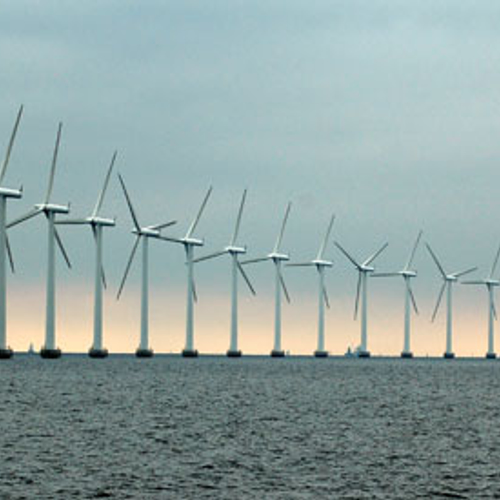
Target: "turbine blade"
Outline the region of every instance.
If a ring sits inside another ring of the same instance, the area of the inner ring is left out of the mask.
[[[150,226],[148,226],[148,229],[154,230],[158,230],[159,231],[167,227],[173,226],[173,225],[177,224],[177,221],[175,220],[171,221],[170,221],[163,223]]]
[[[195,282],[193,277],[192,282],[192,290],[193,298],[195,302],[198,302],[198,295],[196,289],[196,287]]]
[[[340,250],[349,261],[351,261],[356,268],[359,269],[361,268],[361,265],[344,249],[338,242],[334,242],[335,246]]]
[[[321,245],[318,253],[317,258],[319,260],[323,259],[323,255],[327,245],[328,241],[333,225],[335,218],[335,214],[332,214],[325,236],[325,237]]]
[[[184,244],[184,241],[181,239],[172,237],[162,236],[164,235],[160,235],[156,237],[158,239],[170,242],[179,243]]]
[[[290,267],[308,267],[315,266],[315,264],[311,262],[306,262],[304,263],[289,263],[285,264],[285,266]]]
[[[464,285],[486,285],[486,282],[483,280],[471,280],[469,281],[461,281],[460,283]]]
[[[437,257],[433,251],[428,243],[426,243],[426,246],[430,254],[443,278],[446,278],[446,274],[442,266]]]
[[[37,208],[34,208],[24,215],[17,218],[12,221],[5,226],[8,228],[10,228],[41,213],[41,210]]]
[[[330,308],[330,303],[326,287],[324,285],[323,290],[323,295],[325,302],[326,305],[329,310]]]
[[[379,278],[379,277],[383,278],[388,277],[393,277],[400,276],[400,274],[396,272],[388,272],[384,273],[373,273],[369,276],[372,277]]]
[[[71,269],[71,264],[67,253],[65,249],[60,236],[59,233],[56,228],[54,228],[54,232],[56,241],[59,248],[61,252],[68,267],[69,268]]]
[[[235,226],[234,232],[230,243],[231,246],[235,244],[238,235],[241,222],[242,215],[245,202],[247,193],[247,189],[245,189],[243,193],[238,213],[236,221]]]
[[[458,278],[465,275],[475,271],[479,268],[476,267],[471,268],[467,269],[466,270],[455,273],[452,275],[454,276],[457,278]]]
[[[91,217],[96,217],[103,204],[104,198],[109,182],[112,171],[117,155],[117,151],[115,151],[112,157],[105,179],[103,186],[98,198]]]
[[[56,219],[55,224],[60,225],[78,225],[89,224],[89,221],[86,219],[60,219],[62,220],[57,220]]]
[[[492,279],[495,272],[500,255],[500,246],[499,246],[492,266],[489,278]]]
[[[359,270],[358,274],[358,278],[357,285],[355,303],[354,318],[356,321],[358,312],[360,295],[361,287],[361,273]]]
[[[132,220],[136,230],[137,230],[139,233],[141,229],[135,212],[132,204],[122,176],[118,173],[119,180],[122,187],[123,192],[131,215]]]
[[[5,238],[6,248],[9,260],[11,270],[14,275],[15,271],[15,268],[12,251],[9,239],[7,233],[6,236],[6,240]]]
[[[227,253],[225,249],[224,251],[221,251],[206,255],[196,259],[193,259],[193,263],[196,263],[215,258]]]
[[[291,207],[291,202],[289,202],[286,208],[285,213],[277,240],[275,246],[273,250],[273,254],[278,252],[283,238],[286,225]]]
[[[19,125],[23,111],[23,105],[21,105],[18,112],[17,116],[10,139],[8,145],[6,153],[0,172],[0,184],[2,183],[6,173],[10,158],[12,149],[13,147]]]
[[[268,257],[261,257],[263,258],[258,258],[246,260],[241,262],[242,265],[244,265],[261,262],[266,261],[271,259]]]
[[[412,289],[410,285],[408,283],[408,290],[410,297],[414,310],[417,315],[419,314],[419,312],[414,294]]]
[[[107,282],[105,273],[104,268],[105,267],[101,266],[101,277],[104,290],[105,289],[107,289]]]
[[[436,316],[439,309],[440,304],[446,287],[446,281],[444,281],[439,293],[435,308],[433,312],[432,319],[431,318],[432,323],[434,321]]]
[[[49,203],[50,198],[53,188],[55,173],[59,148],[60,141],[62,130],[62,122],[59,122],[56,140],[52,161],[49,179],[48,187],[45,199],[45,204]]]
[[[279,270],[279,277],[281,285],[282,288],[286,299],[289,304],[291,302],[289,293],[286,286],[282,273]]]
[[[243,277],[248,287],[253,295],[257,295],[256,294],[255,290],[251,283],[249,278],[243,268],[240,262],[237,261],[237,266],[239,271]]]
[[[491,306],[493,314],[495,320],[497,320],[497,316],[496,307],[493,299],[491,302]]]
[[[189,238],[192,234],[196,228],[210,196],[212,191],[212,187],[210,187],[207,192],[198,212],[187,232],[185,238]]]
[[[371,256],[361,265],[366,266],[367,266],[371,264],[387,247],[388,245],[387,241],[380,249]]]
[[[407,270],[409,269],[413,262],[421,237],[424,231],[420,230],[414,245],[407,262],[404,269]]]
[[[130,268],[137,250],[138,246],[141,236],[139,235],[137,236],[136,237],[136,241],[135,241],[133,246],[128,260],[126,266],[123,277],[121,281],[117,295],[117,300],[119,300],[129,273]]]

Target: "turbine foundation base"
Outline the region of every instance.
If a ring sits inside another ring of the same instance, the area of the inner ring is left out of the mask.
[[[12,358],[13,354],[13,353],[12,349],[8,348],[2,348],[4,349],[0,349],[0,359],[8,359]]]
[[[314,353],[314,357],[317,358],[327,358],[329,355],[327,351],[316,350]]]
[[[138,358],[149,358],[153,357],[154,353],[152,349],[148,349],[138,348],[135,353],[135,356]]]
[[[41,358],[46,359],[57,359],[61,357],[61,350],[57,348],[53,349],[43,348],[40,350],[40,354]]]
[[[488,352],[485,357],[487,358],[485,359],[496,359],[496,353]]]
[[[453,359],[455,358],[455,354],[452,352],[445,352],[443,356],[444,359]]]
[[[181,354],[182,354],[182,357],[187,358],[197,358],[198,356],[198,351],[193,349],[184,349]]]
[[[103,348],[103,349],[90,348],[88,352],[88,356],[91,358],[96,359],[103,359],[108,357],[108,350]]]
[[[401,354],[401,358],[404,359],[412,359],[413,357],[413,353],[411,352],[402,352]]]
[[[357,353],[357,357],[360,358],[364,358],[364,359],[372,357],[369,351],[361,351]]]
[[[232,358],[238,358],[242,356],[242,351],[240,350],[228,350],[226,354],[227,357]]]
[[[281,358],[285,357],[285,352],[282,350],[272,350],[270,354],[271,357],[274,358]]]

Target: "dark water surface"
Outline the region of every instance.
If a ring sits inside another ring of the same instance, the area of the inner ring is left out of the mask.
[[[365,499],[454,498],[500,498],[500,362],[424,360],[275,359],[261,358],[228,359],[215,357],[188,359],[164,356],[142,361],[130,356],[112,356],[105,360],[91,360],[83,356],[67,356],[55,361],[19,355],[11,361],[0,363],[0,498],[125,498],[296,499],[337,498]]]

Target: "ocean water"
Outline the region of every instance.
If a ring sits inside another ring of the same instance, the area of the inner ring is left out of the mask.
[[[66,356],[57,361],[42,360],[35,356],[19,355],[12,360],[0,363],[0,499],[38,498],[237,499],[319,499],[500,498],[500,362],[480,360],[319,359],[294,357],[289,359],[204,357],[193,359],[165,356],[139,360],[131,356],[112,356],[105,360],[91,360],[84,356]]]

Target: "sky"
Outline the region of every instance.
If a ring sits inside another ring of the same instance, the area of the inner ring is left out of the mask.
[[[272,249],[287,202],[293,202],[282,248],[297,262],[314,258],[332,212],[337,216],[326,254],[335,264],[326,274],[331,306],[326,315],[326,347],[336,355],[359,344],[359,321],[353,321],[356,272],[332,244],[337,240],[361,260],[388,241],[388,248],[376,261],[377,271],[400,270],[420,229],[450,272],[478,265],[477,279],[487,276],[500,241],[498,184],[499,136],[500,40],[497,35],[500,7],[496,1],[307,1],[119,1],[71,3],[20,0],[3,2],[0,9],[0,152],[5,150],[19,104],[26,108],[4,185],[24,188],[23,200],[9,202],[9,221],[43,200],[58,121],[65,123],[52,201],[71,204],[71,216],[90,215],[114,150],[119,150],[115,168],[123,175],[142,225],[178,220],[165,234],[183,236],[209,186],[214,190],[195,234],[206,242],[196,255],[217,251],[229,242],[243,188],[249,190],[238,243],[248,246],[248,258],[263,256]],[[113,176],[101,213],[117,219],[117,227],[106,229],[104,261],[109,283],[105,296],[105,344],[111,351],[132,352],[138,346],[140,262],[136,259],[121,300],[115,297],[133,241],[132,224],[117,178]],[[46,226],[38,217],[9,230],[17,269],[9,278],[8,341],[15,350],[43,344],[46,255]],[[87,227],[64,227],[60,230],[74,267],[70,272],[57,256],[57,340],[63,351],[87,351],[92,341],[93,239]],[[151,242],[151,343],[157,352],[179,352],[184,346],[185,312],[185,271],[183,250],[174,244]],[[195,270],[199,299],[195,312],[195,346],[202,352],[225,352],[229,343],[229,258],[200,263]],[[283,348],[293,353],[311,353],[316,347],[317,302],[315,269],[288,268],[284,272],[293,303],[283,306]],[[240,346],[245,353],[268,353],[273,346],[273,265],[266,263],[246,268],[258,293],[254,298],[240,285]],[[403,280],[378,279],[369,281],[369,350],[374,354],[398,354],[402,349]],[[417,355],[441,355],[445,345],[445,310],[431,323],[430,318],[442,282],[423,245],[414,260],[419,275],[413,286],[421,314],[413,319],[412,348]],[[484,289],[457,285],[454,297],[454,349],[457,355],[484,355],[486,350],[487,296]]]

